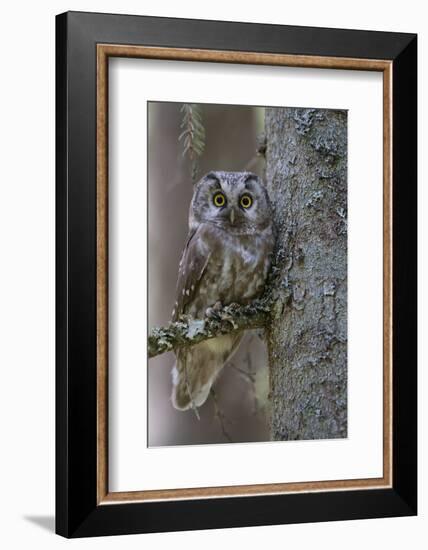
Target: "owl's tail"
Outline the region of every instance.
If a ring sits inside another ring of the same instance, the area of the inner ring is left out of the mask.
[[[194,409],[204,404],[209,395],[212,385],[228,359],[230,359],[237,348],[242,336],[234,334],[221,336],[198,344],[189,349],[177,351],[175,364],[172,370],[172,376],[173,388],[171,397],[173,406],[179,410]]]
[[[209,364],[201,362],[205,359],[203,350],[192,349],[178,352],[176,362],[172,370],[172,378],[173,386],[171,399],[174,407],[179,410],[183,410],[194,409],[201,406],[207,399],[212,385],[218,373],[224,365],[223,361],[218,361],[210,360]]]

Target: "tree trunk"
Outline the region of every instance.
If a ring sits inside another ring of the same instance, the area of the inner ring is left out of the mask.
[[[347,115],[346,111],[310,109],[289,109],[267,108],[266,113],[266,180],[274,211],[277,244],[275,254],[275,300],[267,333],[270,375],[270,427],[272,440],[321,439],[347,437]]]

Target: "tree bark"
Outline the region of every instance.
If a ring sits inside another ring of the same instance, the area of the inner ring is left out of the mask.
[[[272,440],[292,440],[338,438],[347,437],[347,111],[311,109],[289,109],[267,108],[266,113],[266,180],[273,207],[276,232],[274,303],[267,333],[270,376],[270,427]]]

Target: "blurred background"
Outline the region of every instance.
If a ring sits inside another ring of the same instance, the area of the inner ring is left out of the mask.
[[[249,170],[263,177],[264,157],[256,154],[264,128],[264,107],[202,104],[191,105],[179,103],[149,102],[148,107],[148,222],[149,226],[148,269],[148,327],[168,325],[174,304],[178,266],[188,231],[188,211],[193,191],[193,182],[211,170],[243,171]],[[269,440],[266,412],[268,385],[267,357],[265,345],[257,331],[248,331],[238,351],[223,369],[214,386],[216,398],[210,397],[199,410],[200,421],[193,411],[176,411],[171,404],[171,369],[174,363],[174,353],[167,353],[148,360],[148,422],[149,446],[157,446],[262,441]],[[200,122],[200,156],[193,155],[185,143],[189,124],[189,115],[196,116]]]

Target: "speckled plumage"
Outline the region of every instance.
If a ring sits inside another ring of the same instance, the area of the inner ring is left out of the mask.
[[[196,184],[189,212],[189,234],[180,262],[175,306],[173,312],[173,321],[178,320],[181,314],[188,314],[196,318],[204,318],[208,309],[220,302],[222,306],[234,303],[245,305],[262,293],[269,268],[273,243],[271,207],[265,186],[257,176],[248,172],[210,172]],[[208,397],[212,384],[224,365],[239,345],[243,334],[230,334],[207,340],[188,349],[181,349],[176,352],[176,361],[172,373],[173,383],[172,402],[177,409],[184,410],[202,405]],[[223,194],[226,203],[220,207],[215,205],[214,198],[217,193]],[[252,202],[251,207],[245,208],[240,204],[244,195],[249,196]]]

